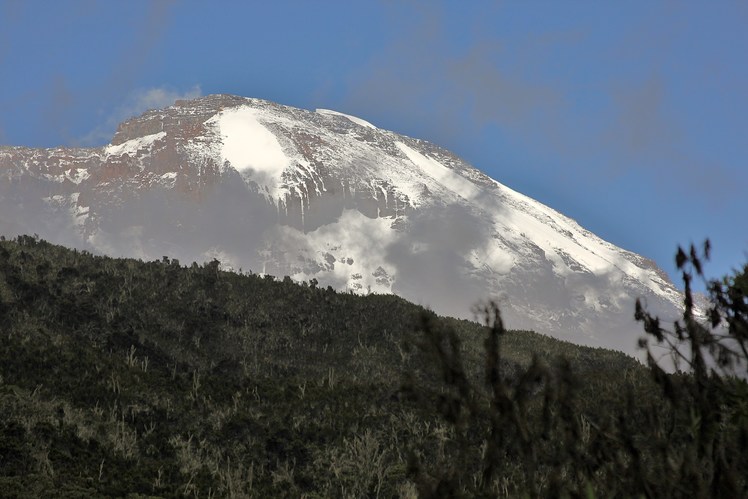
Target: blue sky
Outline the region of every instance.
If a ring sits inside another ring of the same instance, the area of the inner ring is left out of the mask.
[[[708,273],[719,277],[748,259],[748,2],[723,0],[717,2],[481,1],[188,1],[0,0],[0,144],[39,146],[105,144],[122,118],[171,103],[175,98],[224,93],[263,98],[303,108],[331,108],[361,117],[379,126],[445,146],[497,180],[560,211],[608,241],[651,258],[673,276],[675,247],[711,238],[714,249]]]

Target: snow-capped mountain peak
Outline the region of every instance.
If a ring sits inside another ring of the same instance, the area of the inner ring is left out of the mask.
[[[633,354],[640,329],[633,319],[634,300],[640,296],[665,317],[675,317],[681,294],[653,262],[600,239],[566,216],[497,182],[442,147],[379,128],[360,118],[329,110],[306,111],[258,99],[218,95],[177,102],[169,108],[151,111],[121,124],[110,145],[89,149],[54,149],[0,148],[0,233],[37,233],[49,240],[105,253],[159,259],[166,254],[186,262],[218,258],[226,266],[303,280],[315,278],[322,284],[358,292],[396,293],[446,314],[471,318],[471,305],[481,299],[498,298],[510,327],[536,330],[579,343],[616,348]]]

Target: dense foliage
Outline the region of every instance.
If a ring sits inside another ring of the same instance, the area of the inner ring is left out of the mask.
[[[0,243],[0,497],[176,497],[343,497],[637,495],[653,497],[746,494],[746,430],[748,390],[736,377],[704,375],[722,386],[711,409],[700,405],[699,392],[685,389],[700,380],[684,373],[673,377],[617,352],[579,347],[527,331],[505,331],[496,308],[485,307],[485,324],[444,318],[390,295],[357,296],[283,279],[222,271],[218,262],[183,267],[175,259],[150,262],[94,256],[25,236]],[[740,326],[740,314],[725,306],[717,313]],[[718,422],[703,429],[706,409]]]

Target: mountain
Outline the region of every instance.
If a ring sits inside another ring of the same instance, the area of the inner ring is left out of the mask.
[[[48,240],[95,252],[153,260],[166,255],[187,262],[217,259],[226,267],[305,280],[316,279],[321,285],[361,293],[394,293],[448,315],[472,318],[471,306],[481,299],[497,298],[509,327],[534,330],[580,344],[618,349],[633,354],[642,328],[633,321],[634,301],[638,296],[665,319],[676,318],[680,293],[652,261],[602,240],[562,214],[497,182],[445,149],[427,142],[380,129],[362,119],[329,110],[307,111],[262,100],[214,94],[150,112],[122,123],[108,146],[97,148],[0,148],[0,234],[36,233]]]

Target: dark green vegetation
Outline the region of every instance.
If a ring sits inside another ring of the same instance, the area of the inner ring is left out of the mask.
[[[748,393],[745,383],[699,371],[695,376],[669,376],[616,352],[579,347],[526,331],[504,331],[496,309],[486,306],[486,325],[442,318],[393,296],[356,296],[289,281],[220,271],[218,262],[184,267],[169,259],[153,262],[107,258],[61,248],[28,236],[0,243],[0,497],[175,497],[233,497],[600,496],[692,497],[696,495],[746,496]],[[739,331],[741,312],[732,306],[745,296],[733,294],[716,313],[733,317]],[[664,336],[643,309],[638,311],[650,332]],[[724,282],[725,297],[737,286]]]

